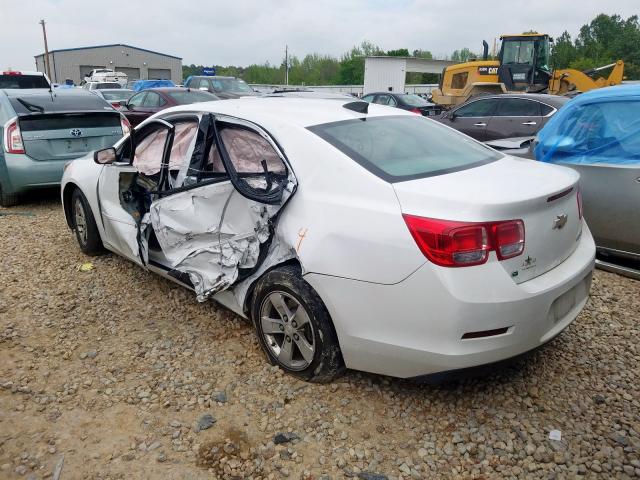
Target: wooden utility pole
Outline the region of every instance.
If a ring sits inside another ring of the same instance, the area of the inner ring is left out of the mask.
[[[289,69],[288,50],[288,45],[285,45],[285,85],[288,85],[289,83]]]
[[[45,22],[42,18],[39,23],[42,27],[44,40],[45,56],[45,65],[48,78],[49,76],[49,81],[53,81],[51,74],[51,70],[50,66],[48,46],[46,33]]]

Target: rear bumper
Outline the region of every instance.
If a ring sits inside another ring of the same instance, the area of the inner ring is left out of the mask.
[[[54,187],[59,185],[63,174],[64,166],[69,160],[34,160],[25,154],[12,154],[4,153],[4,161],[0,168],[0,181],[3,191],[7,193],[21,193],[30,190],[39,188]]]
[[[346,364],[349,368],[405,378],[467,368],[500,361],[539,347],[556,336],[574,320],[587,302],[595,256],[595,247],[592,236],[585,224],[579,245],[569,258],[549,272],[521,284],[515,284],[498,262],[462,269],[448,269],[426,263],[406,279],[396,285],[383,285],[308,273],[305,278],[318,292],[332,315]],[[501,333],[466,339],[462,336],[493,330]]]

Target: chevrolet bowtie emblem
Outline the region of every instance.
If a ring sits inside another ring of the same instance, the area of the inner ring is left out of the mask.
[[[554,221],[553,228],[554,229],[562,229],[565,225],[567,222],[568,217],[565,213],[561,215],[557,215]]]

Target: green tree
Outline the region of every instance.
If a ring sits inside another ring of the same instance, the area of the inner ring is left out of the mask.
[[[570,34],[565,30],[556,40],[554,44],[552,53],[554,65],[554,68],[568,68],[571,63],[576,60],[578,54],[577,50],[572,41]]]
[[[358,46],[353,47],[350,51],[342,55],[340,62],[339,77],[339,84],[352,85],[359,85],[364,83],[364,56],[383,55],[384,53],[379,47],[370,42],[365,40]]]

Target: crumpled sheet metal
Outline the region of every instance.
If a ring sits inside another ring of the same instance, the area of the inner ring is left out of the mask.
[[[153,203],[150,211],[148,220],[153,227],[160,246],[173,269],[188,274],[194,286],[198,301],[204,301],[210,296],[233,285],[237,281],[239,268],[254,268],[257,264],[261,245],[269,239],[271,219],[282,206],[261,204],[242,197],[230,184],[217,184],[210,188],[191,190]],[[287,190],[282,198],[288,198],[291,190]]]

